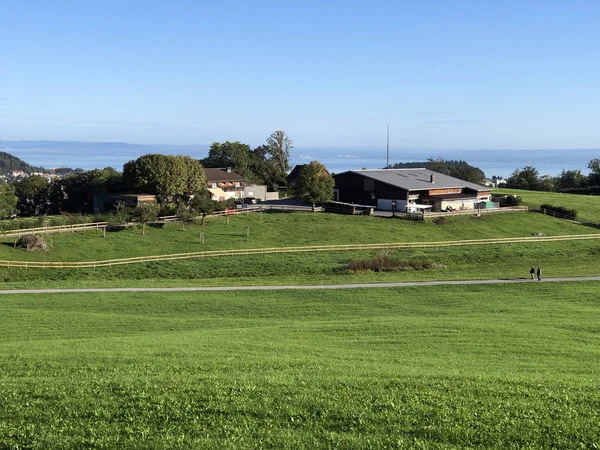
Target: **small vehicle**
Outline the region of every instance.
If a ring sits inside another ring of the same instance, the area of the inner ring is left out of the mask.
[[[244,199],[244,203],[251,204],[256,204],[257,202],[256,198],[252,197],[245,197]]]

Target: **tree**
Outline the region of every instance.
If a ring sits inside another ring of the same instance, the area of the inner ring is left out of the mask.
[[[429,158],[426,164],[427,169],[477,184],[481,184],[485,177],[484,172],[478,168],[470,165],[466,162],[461,160],[445,160],[441,158]]]
[[[528,190],[538,190],[539,184],[539,173],[533,166],[527,166],[521,170],[516,169],[507,181],[507,187],[512,188]]]
[[[18,198],[15,194],[15,189],[13,185],[9,184],[0,185],[0,219],[4,219],[9,218],[16,213],[17,209]]]
[[[215,202],[211,199],[211,195],[209,191],[205,188],[198,191],[195,195],[191,202],[191,206],[192,210],[199,213],[202,217],[201,221],[201,225],[204,225],[206,217],[211,214],[215,211]]]
[[[181,201],[177,206],[176,215],[179,219],[181,221],[182,229],[185,230],[185,223],[189,223],[193,221],[196,215],[192,207]]]
[[[94,194],[100,191],[105,190],[109,192],[120,192],[125,189],[122,174],[111,167],[107,167],[103,169],[96,169],[79,173],[72,173],[60,179],[54,181],[50,187],[50,202],[55,210],[62,210],[70,212],[93,212],[93,204]]]
[[[181,158],[186,171],[186,177],[184,195],[185,200],[189,200],[195,192],[206,186],[206,178],[203,166],[202,166],[198,160],[187,156],[179,156],[176,158]]]
[[[159,207],[156,203],[142,203],[135,207],[132,219],[137,223],[142,225],[142,234],[145,235],[145,225],[150,222],[154,221],[158,215]]]
[[[322,164],[317,161],[312,161],[308,164],[303,166],[300,170],[299,176],[291,188],[292,195],[302,201],[313,205],[313,211],[315,203],[323,203],[329,201],[333,198],[334,181],[333,178]]]
[[[278,187],[282,182],[285,177],[274,162],[270,154],[270,148],[266,145],[261,145],[250,152],[250,171],[252,175],[251,181],[261,184],[265,184],[272,191],[276,191]]]
[[[203,166],[209,168],[223,168],[230,167],[237,173],[245,177],[250,175],[250,170],[249,166],[251,149],[249,145],[237,141],[233,142],[227,141],[223,143],[213,142],[209,150],[208,156],[200,161]]]
[[[205,183],[204,171],[198,161],[188,157],[154,154],[147,154],[125,164],[123,171],[123,178],[131,187],[137,191],[155,195],[160,203],[168,202],[174,197],[190,195],[192,189]]]
[[[293,148],[293,142],[283,130],[275,130],[269,137],[266,144],[269,149],[272,161],[279,171],[286,175],[290,169],[289,161],[290,155],[290,149]]]
[[[49,185],[46,179],[38,175],[32,175],[14,183],[15,194],[18,198],[17,208],[23,216],[37,216],[47,213],[49,206]]]
[[[592,172],[589,174],[587,182],[588,186],[600,186],[600,159],[596,158],[589,161],[587,166]]]
[[[585,187],[586,181],[586,177],[582,174],[581,170],[562,170],[561,174],[556,178],[555,184],[556,190],[561,190],[568,189]]]
[[[552,176],[548,175],[544,175],[539,178],[538,189],[538,190],[551,192],[555,190],[555,184],[554,179]]]

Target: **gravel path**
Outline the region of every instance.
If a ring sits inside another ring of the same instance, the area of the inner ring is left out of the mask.
[[[378,283],[327,285],[292,285],[270,286],[230,286],[208,287],[168,287],[146,288],[142,287],[106,288],[25,289],[0,290],[0,294],[41,294],[64,293],[111,292],[175,292],[198,291],[261,291],[286,290],[343,289],[384,288],[397,288],[421,286],[460,285],[476,285],[493,284],[522,283],[590,281],[600,281],[600,275],[591,277],[555,278],[545,278],[540,281],[532,280],[528,278],[510,279],[468,280],[426,281]]]

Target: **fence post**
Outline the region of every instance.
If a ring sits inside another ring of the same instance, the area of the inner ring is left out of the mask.
[[[204,243],[204,232],[201,232],[200,235],[200,241],[203,245]]]

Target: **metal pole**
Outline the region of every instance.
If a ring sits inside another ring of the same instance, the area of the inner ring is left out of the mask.
[[[386,164],[386,168],[389,168],[389,122],[387,125],[387,155]]]

